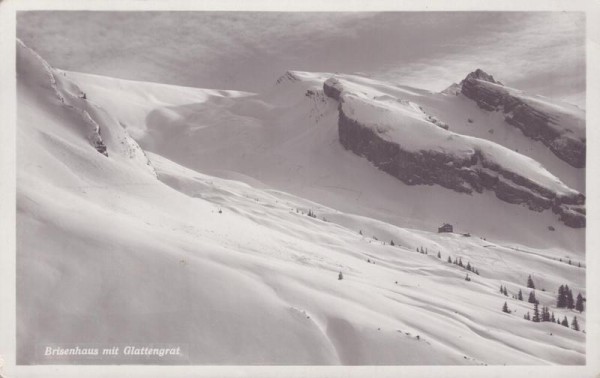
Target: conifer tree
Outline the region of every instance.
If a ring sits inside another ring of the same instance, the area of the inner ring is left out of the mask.
[[[552,311],[550,321],[554,323],[556,322],[556,319],[554,314]]]
[[[451,257],[449,255],[447,261],[448,263],[452,263]]]
[[[567,287],[566,293],[567,299],[567,308],[571,309],[575,308],[575,303],[573,297],[572,291]]]
[[[524,319],[527,320],[531,320],[530,314],[528,311],[525,316],[524,314]]]
[[[527,287],[530,288],[535,289],[535,286],[531,276],[530,274],[527,281]]]
[[[548,307],[544,306],[543,305],[542,314],[542,321],[545,322],[550,321],[550,313]]]
[[[503,294],[503,285],[501,285],[500,288],[500,293]]]
[[[558,287],[557,306],[558,308],[562,308],[566,307],[566,300],[565,289],[563,285],[560,285],[559,289]]]
[[[343,275],[341,271],[340,271],[338,276],[338,280],[343,280]]]
[[[578,323],[577,318],[575,315],[574,317],[571,324],[571,328],[576,331],[579,331],[580,329]]]
[[[507,302],[504,302],[504,304],[502,308],[502,311],[506,313],[510,313],[511,311],[508,309]]]
[[[576,300],[575,309],[580,312],[580,313],[584,311],[584,301],[582,296],[581,293],[579,293]]]
[[[538,302],[535,296],[535,292],[536,291],[532,290],[529,295],[528,302],[531,303],[537,304]]]
[[[518,294],[517,299],[522,301],[523,300],[523,296],[522,291],[520,288]]]
[[[566,316],[564,316],[563,321],[562,319],[561,325],[566,326],[564,327],[569,327],[569,325],[568,320]]]
[[[540,316],[539,312],[538,303],[536,303],[538,302],[534,303],[534,307],[532,321],[535,322],[540,322]]]
[[[505,296],[508,296],[508,294],[506,286],[504,286],[503,293]]]
[[[461,267],[464,267],[462,260],[462,258],[459,258],[459,263],[457,264]]]
[[[470,262],[468,262],[466,268],[468,271],[471,271],[471,267]]]
[[[471,281],[471,279],[468,274],[467,272],[465,279],[467,281]]]

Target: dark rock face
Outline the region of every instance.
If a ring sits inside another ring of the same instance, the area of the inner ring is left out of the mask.
[[[461,82],[461,86],[466,80],[481,80],[496,84],[502,85],[502,83],[498,81],[495,80],[492,75],[487,74],[487,73],[480,69],[477,69],[473,72],[469,73],[465,79]]]
[[[276,83],[279,84],[286,81],[295,82],[301,80],[291,71],[286,71],[286,73],[277,79]]]
[[[338,101],[342,101],[340,97],[343,89],[341,83],[335,78],[331,78],[327,80],[324,83],[323,87],[325,95],[334,99]]]
[[[416,185],[420,184],[431,185],[437,184],[459,192],[471,193],[473,189],[469,183],[469,172],[464,169],[477,163],[475,156],[471,158],[462,160],[445,154],[432,151],[421,151],[417,153],[405,151],[400,145],[384,140],[371,129],[350,118],[340,109],[338,125],[339,139],[343,146],[357,154],[365,157],[380,169],[410,185]]]
[[[400,144],[383,139],[375,131],[344,113],[341,103],[339,109],[338,130],[340,143],[348,150],[366,158],[378,168],[409,185],[438,185],[458,192],[470,194],[474,191],[480,193],[486,190],[494,191],[498,199],[509,203],[527,206],[531,210],[540,212],[549,208],[559,216],[560,220],[568,226],[576,228],[585,227],[585,210],[581,211],[585,202],[585,197],[580,193],[568,196],[560,195],[537,184],[527,178],[506,170],[494,163],[485,159],[482,153],[476,149],[465,158],[430,150],[410,151],[403,149]],[[343,102],[342,92],[338,85],[324,84],[324,91],[328,96]]]
[[[545,145],[558,157],[572,166],[578,168],[584,168],[586,163],[586,138],[580,139],[561,131],[553,126],[553,120],[551,115],[545,114],[519,98],[514,96],[492,77],[481,70],[477,70],[466,77],[461,83],[461,93],[476,102],[479,107],[489,111],[502,110],[505,114],[505,121],[521,130],[527,137],[540,141]],[[483,82],[498,84],[494,86],[487,85]]]
[[[553,206],[553,212],[560,215],[559,220],[563,222],[566,225],[573,228],[582,228],[586,226],[586,222],[585,211],[581,212],[581,208],[564,207],[554,208]]]
[[[94,142],[94,148],[100,153],[106,156],[108,156],[107,148],[105,144],[101,140],[99,141]]]

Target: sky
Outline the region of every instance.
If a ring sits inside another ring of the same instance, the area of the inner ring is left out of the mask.
[[[17,36],[57,68],[131,79],[207,88],[230,89],[259,92],[268,88],[288,70],[359,73],[375,78],[436,91],[442,90],[477,68],[482,69],[507,85],[533,93],[573,103],[585,108],[585,15],[581,13],[553,12],[394,12],[372,13],[214,12],[22,12],[18,15]]]

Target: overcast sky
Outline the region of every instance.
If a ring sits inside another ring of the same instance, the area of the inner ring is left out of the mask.
[[[270,87],[287,69],[351,73],[358,72],[397,83],[438,91],[461,79],[476,68],[481,68],[506,84],[534,93],[568,101],[583,107],[585,100],[585,16],[581,13],[415,12],[373,13],[267,13],[147,12],[26,12],[18,16],[18,37],[58,68],[138,80],[154,81],[198,87],[260,91]]]

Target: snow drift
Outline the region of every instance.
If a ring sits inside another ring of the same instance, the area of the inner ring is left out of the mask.
[[[316,141],[336,141],[337,104],[322,93],[323,77],[307,74],[298,84],[282,83],[272,92],[261,97],[239,92],[216,91],[139,83],[54,70],[32,51],[18,42],[17,356],[19,364],[47,363],[35,351],[39,345],[70,343],[167,343],[185,346],[189,364],[421,364],[585,364],[585,334],[551,322],[535,323],[522,319],[533,305],[498,293],[498,286],[506,286],[510,295],[524,290],[528,275],[534,278],[540,305],[547,306],[560,318],[577,316],[584,330],[586,314],[554,306],[557,288],[564,283],[585,296],[585,265],[581,248],[564,247],[578,244],[578,230],[555,226],[566,235],[562,245],[556,232],[528,238],[530,244],[549,243],[541,249],[509,239],[490,241],[479,235],[439,234],[395,225],[382,217],[364,216],[366,207],[332,191],[307,191],[312,197],[343,205],[341,210],[280,190],[318,173],[315,167],[331,158],[342,173],[346,164],[352,169],[335,177],[343,185],[354,174],[359,182],[395,189],[406,186],[336,144],[326,151],[319,143],[312,156],[303,149]],[[528,220],[544,218],[545,214],[528,211],[503,213],[499,207],[497,217]],[[506,204],[494,199],[456,194],[458,200],[479,204]],[[273,164],[247,176],[263,159],[249,153],[255,147]],[[308,163],[294,175],[284,175],[291,161]],[[455,258],[476,267],[479,275],[446,261]],[[234,179],[223,179],[192,168],[203,167]],[[312,128],[298,128],[307,118],[314,122]],[[273,110],[284,110],[286,123]],[[500,310],[507,301],[511,314]],[[154,152],[144,152],[139,146],[150,146]],[[98,137],[106,148],[98,149]],[[274,134],[271,125],[281,126]]]

